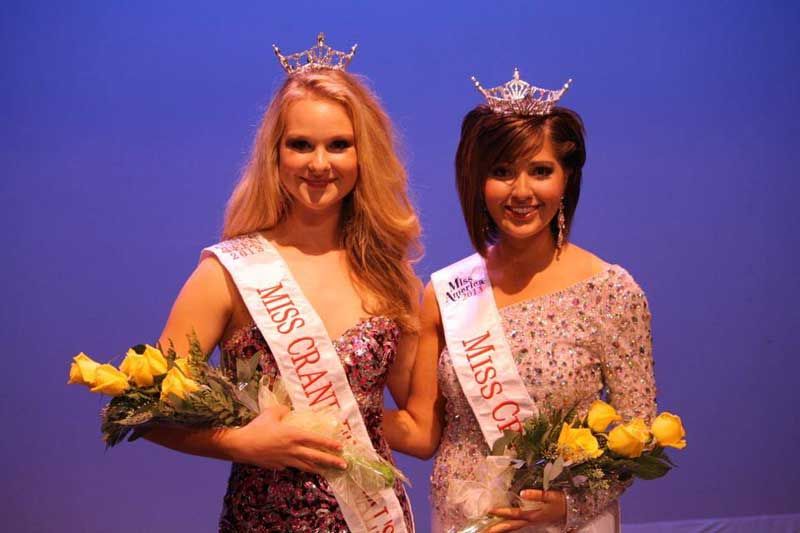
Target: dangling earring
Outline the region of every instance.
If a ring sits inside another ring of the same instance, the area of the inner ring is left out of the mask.
[[[557,237],[556,248],[560,251],[563,245],[566,233],[566,228],[565,211],[564,200],[562,196],[557,216],[558,232]]]

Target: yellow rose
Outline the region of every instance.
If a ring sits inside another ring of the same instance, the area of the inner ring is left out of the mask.
[[[608,448],[620,455],[630,458],[634,458],[638,457],[642,454],[644,447],[650,439],[650,432],[643,420],[636,418],[625,424],[617,426],[609,433],[607,442]]]
[[[127,376],[121,371],[109,364],[98,365],[96,370],[94,385],[90,392],[95,392],[112,396],[117,396],[129,388],[129,384]]]
[[[603,453],[596,438],[588,428],[574,428],[564,422],[557,444],[559,454],[563,457],[565,461],[576,463],[595,458],[599,456]]]
[[[90,386],[94,386],[96,370],[101,365],[88,357],[85,353],[82,352],[74,357],[70,367],[68,384],[81,384]]]
[[[659,445],[666,447],[670,447],[682,449],[686,446],[685,433],[680,417],[668,412],[662,412],[654,421],[652,425],[652,433]]]
[[[160,350],[152,346],[145,344],[145,349],[143,355],[150,367],[151,373],[155,376],[161,375],[167,373],[167,361]]]
[[[184,357],[177,357],[174,362],[175,366],[182,372],[184,376],[189,377],[191,376],[190,367],[188,358]]]
[[[590,407],[587,418],[587,422],[590,428],[595,432],[600,433],[605,432],[609,425],[613,422],[621,421],[621,417],[613,407],[604,401],[599,400],[595,400]]]
[[[144,355],[139,354],[132,350],[128,350],[125,358],[120,365],[120,370],[128,376],[137,386],[142,387],[152,386],[154,382],[154,377],[150,365]]]
[[[196,382],[189,378],[178,368],[173,367],[168,372],[162,383],[161,400],[167,401],[170,393],[182,399],[185,399],[187,395],[198,390],[200,387]]]
[[[120,368],[128,377],[132,379],[137,386],[143,387],[153,385],[155,376],[161,375],[167,373],[167,362],[162,353],[157,349],[149,345],[145,345],[144,351],[140,354],[132,348],[128,350]]]

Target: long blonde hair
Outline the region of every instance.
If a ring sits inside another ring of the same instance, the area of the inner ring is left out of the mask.
[[[408,195],[406,171],[396,152],[396,143],[391,122],[372,92],[353,75],[342,71],[326,69],[295,74],[287,78],[268,106],[256,136],[249,161],[228,202],[222,236],[226,239],[272,228],[283,221],[291,208],[291,199],[280,183],[278,172],[280,142],[285,129],[285,111],[291,102],[310,96],[333,100],[343,105],[353,123],[359,173],[353,192],[343,201],[340,231],[340,243],[345,249],[349,267],[357,289],[364,299],[367,312],[392,317],[407,331],[416,330],[415,310],[418,304],[419,284],[411,265],[421,254],[419,221]]]

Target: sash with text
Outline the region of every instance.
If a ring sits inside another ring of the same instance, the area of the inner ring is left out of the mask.
[[[479,254],[475,254],[432,274],[431,278],[440,310],[446,343],[455,370],[461,386],[490,448],[505,430],[521,431],[524,420],[538,413],[538,409],[531,398],[519,374],[501,323],[484,260]]]

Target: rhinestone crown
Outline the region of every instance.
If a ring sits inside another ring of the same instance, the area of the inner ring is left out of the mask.
[[[568,80],[560,90],[543,89],[530,84],[520,78],[519,71],[516,67],[512,79],[503,85],[488,89],[483,88],[478,80],[474,76],[470,77],[476,88],[485,96],[488,106],[495,112],[501,114],[547,115],[572,84],[572,79]]]
[[[325,44],[325,37],[324,33],[319,33],[317,37],[317,44],[310,49],[285,56],[281,53],[279,48],[273,43],[273,49],[281,65],[288,74],[291,74],[308,70],[327,69],[345,70],[355,53],[357,45],[353,45],[349,52],[345,52],[336,50]]]

